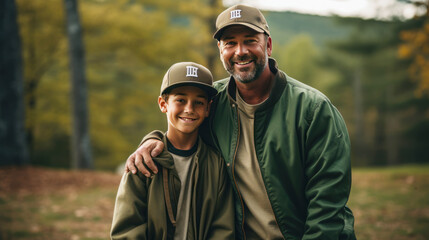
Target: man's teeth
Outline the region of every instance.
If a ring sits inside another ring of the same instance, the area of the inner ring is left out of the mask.
[[[245,62],[237,62],[238,65],[245,65],[251,62],[252,61],[249,61]]]

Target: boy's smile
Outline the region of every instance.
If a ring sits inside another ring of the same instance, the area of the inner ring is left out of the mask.
[[[168,122],[168,130],[167,137],[171,140],[184,137],[185,136],[193,135],[197,136],[198,132],[198,128],[209,114],[209,103],[207,99],[207,93],[198,87],[190,86],[183,86],[172,89],[168,96],[167,101],[161,97],[160,97],[158,101],[162,112],[166,113]]]

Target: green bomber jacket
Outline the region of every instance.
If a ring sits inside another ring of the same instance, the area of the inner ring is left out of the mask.
[[[338,111],[322,93],[288,76],[278,69],[276,61],[270,57],[269,63],[270,70],[275,74],[275,81],[269,97],[255,112],[254,121],[254,142],[261,173],[270,202],[278,225],[285,239],[355,239],[353,224],[354,218],[350,209],[346,206],[351,188],[350,142],[347,129],[343,119]],[[211,135],[204,137],[206,141],[212,141],[221,152],[224,159],[235,190],[237,194],[236,205],[236,219],[238,226],[237,234],[245,221],[240,192],[234,176],[234,167],[240,132],[240,121],[236,101],[236,87],[233,77],[215,82],[215,86],[219,92],[212,106],[210,121],[201,132]],[[241,228],[242,237],[246,238]]]
[[[175,226],[174,221],[176,215],[178,199],[180,191],[180,180],[174,166],[174,160],[165,147],[163,152],[154,159],[160,172],[152,178],[147,178],[140,172],[135,175],[131,173],[125,173],[122,178],[118,189],[111,228],[111,239],[173,239]],[[195,164],[191,172],[194,184],[192,189],[190,218],[188,228],[187,239],[235,239],[234,220],[234,204],[232,188],[227,176],[226,169],[219,153],[199,140],[198,147],[195,156]],[[162,140],[167,147],[165,135]],[[164,184],[165,180],[169,184]]]
[[[350,209],[346,206],[351,188],[350,140],[344,120],[339,112],[324,94],[288,76],[278,68],[275,60],[269,57],[269,68],[275,75],[275,81],[269,97],[257,110],[254,117],[254,143],[262,177],[278,226],[285,239],[320,240],[351,240],[356,239],[354,231],[354,218]],[[240,134],[240,121],[236,101],[236,87],[234,79],[230,77],[213,83],[219,93],[213,101],[209,118],[200,127],[200,135],[206,143],[217,148],[225,161],[235,194],[236,224],[236,238],[246,239],[243,226],[245,220],[243,203],[234,174],[234,167]],[[159,132],[152,132],[143,139],[160,139]]]

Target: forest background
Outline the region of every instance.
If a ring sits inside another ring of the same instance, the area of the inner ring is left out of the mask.
[[[353,166],[380,166],[429,162],[429,65],[429,18],[426,1],[411,1],[426,10],[411,19],[394,18],[384,20],[321,16],[284,12],[263,11],[271,30],[274,45],[273,56],[288,75],[316,88],[328,96],[346,120],[353,146],[352,159]],[[192,61],[200,63],[211,69],[216,80],[228,76],[222,67],[215,41],[212,36],[216,15],[226,7],[218,0],[80,0],[78,7],[82,30],[88,101],[88,118],[92,167],[101,170],[116,170],[136,148],[142,137],[150,131],[156,129],[166,130],[165,116],[158,109],[157,98],[162,77],[170,65],[179,61]],[[28,152],[23,162],[5,158],[0,159],[0,165],[23,164],[61,168],[71,168],[73,124],[68,43],[64,0],[15,0],[22,59],[23,101],[25,108],[25,142]]]

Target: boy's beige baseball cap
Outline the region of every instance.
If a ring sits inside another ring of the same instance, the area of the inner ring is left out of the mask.
[[[182,86],[195,86],[200,88],[207,92],[209,99],[210,99],[217,94],[217,90],[213,86],[213,77],[210,71],[205,67],[199,64],[192,62],[178,62],[180,63],[173,64],[168,70],[164,76],[161,87],[161,95],[170,91],[174,88]]]
[[[216,31],[213,36],[215,39],[219,40],[221,36],[224,29],[229,26],[234,25],[243,25],[252,29],[260,33],[264,33],[270,36],[269,28],[268,24],[265,18],[259,9],[250,6],[244,5],[235,5],[230,7],[218,15],[216,22]]]

